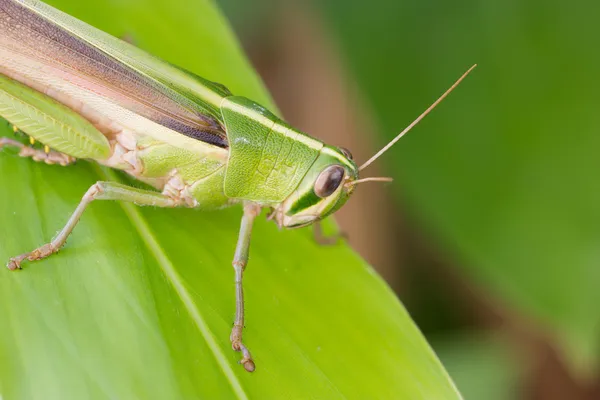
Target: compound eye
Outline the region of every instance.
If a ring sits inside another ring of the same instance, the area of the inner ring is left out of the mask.
[[[353,160],[353,158],[352,154],[348,149],[343,147],[339,147],[339,149],[345,157],[346,157],[350,160]]]
[[[314,191],[317,196],[321,198],[325,198],[329,196],[337,190],[343,179],[345,171],[343,167],[339,165],[332,165],[323,170],[319,175],[315,182],[314,187]]]

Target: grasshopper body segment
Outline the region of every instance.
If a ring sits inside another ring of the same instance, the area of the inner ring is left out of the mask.
[[[223,117],[228,135],[230,151],[224,188],[228,197],[253,201],[268,205],[277,204],[289,196],[317,158],[323,144],[293,129],[260,105],[244,97],[233,96],[223,99],[221,107]]]

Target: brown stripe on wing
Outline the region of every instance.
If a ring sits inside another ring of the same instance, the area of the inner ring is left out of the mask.
[[[58,26],[54,24],[13,0],[0,0],[0,29],[1,35],[0,46],[9,46],[11,50],[45,63],[63,71],[66,76],[78,77],[71,81],[83,88],[106,98],[133,112],[189,137],[224,148],[228,147],[225,130],[219,119],[218,110],[213,110],[208,106],[194,102],[163,84],[156,81],[117,60]]]

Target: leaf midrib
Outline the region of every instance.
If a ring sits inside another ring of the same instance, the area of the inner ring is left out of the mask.
[[[177,272],[174,266],[156,239],[147,222],[136,207],[136,206],[130,203],[119,201],[120,205],[145,244],[156,260],[186,309],[215,358],[217,362],[238,398],[247,400],[248,397],[235,373],[232,368],[229,361],[217,343],[209,327],[208,323],[204,319],[186,287],[181,277]],[[101,178],[110,181],[119,181],[116,173],[94,164],[94,168]]]

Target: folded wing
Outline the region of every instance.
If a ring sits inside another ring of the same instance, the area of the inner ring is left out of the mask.
[[[228,148],[227,138],[219,112],[220,101],[231,94],[224,87],[205,80],[160,60],[129,44],[90,26],[41,2],[32,0],[0,0],[0,72],[24,83],[66,104],[94,122],[104,117],[119,124],[177,145],[184,146],[186,141],[177,138],[177,133],[213,146]]]

